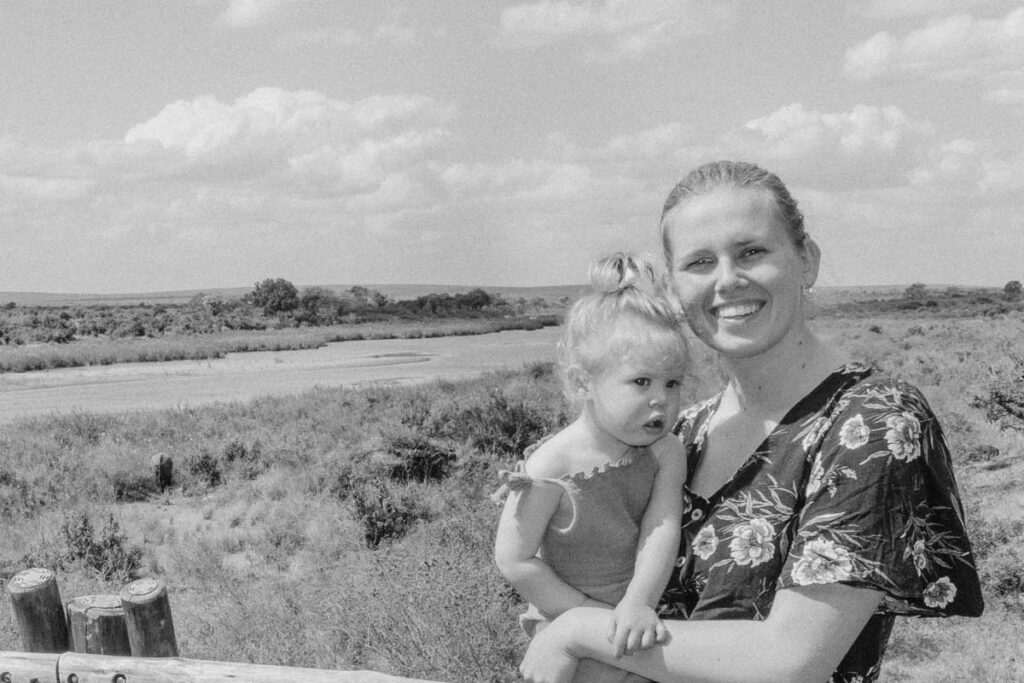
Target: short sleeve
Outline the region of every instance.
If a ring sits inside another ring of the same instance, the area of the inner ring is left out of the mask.
[[[857,384],[848,390],[831,415],[822,417],[809,436],[810,475],[805,481],[799,517],[778,588],[816,584],[841,583],[884,591],[883,612],[927,616],[980,615],[983,606],[978,575],[964,525],[963,513],[947,447],[941,429],[923,396],[912,386],[884,379]]]

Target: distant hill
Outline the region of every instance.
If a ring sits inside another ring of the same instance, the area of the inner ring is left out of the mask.
[[[143,303],[179,304],[187,302],[200,292],[228,299],[239,298],[251,291],[252,287],[237,287],[120,294],[69,294],[38,292],[0,292],[0,306],[8,302],[23,306],[128,305]],[[357,285],[373,291],[378,291],[392,299],[412,299],[430,294],[451,294],[464,293],[478,288],[512,301],[520,298],[533,299],[539,297],[553,302],[565,297],[575,299],[584,288],[584,284],[522,287],[475,285],[382,284],[340,285],[297,285],[300,290],[308,286],[316,286],[342,293]],[[874,286],[853,286],[815,287],[813,299],[825,306],[853,301],[899,298],[907,285],[878,285]],[[987,288],[948,285],[928,285],[929,290],[940,291],[955,288],[965,291],[981,290]]]
[[[198,294],[203,293],[229,299],[240,298],[251,291],[251,287],[215,288],[140,293],[102,294],[83,293],[79,294],[40,292],[10,292],[0,291],[0,306],[11,301],[19,306],[51,306],[130,305],[142,303],[159,304],[175,304],[186,303]],[[378,291],[392,299],[412,299],[430,294],[449,294],[464,293],[477,288],[513,301],[521,297],[532,299],[539,297],[549,300],[557,300],[563,297],[575,298],[582,289],[583,285],[564,285],[529,287],[515,287],[493,286],[394,284],[318,285],[295,285],[301,290],[308,286],[316,286],[338,292],[346,291],[355,286],[360,286],[372,291]]]

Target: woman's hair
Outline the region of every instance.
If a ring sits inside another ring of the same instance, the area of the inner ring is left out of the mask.
[[[728,161],[717,161],[705,164],[695,169],[678,182],[669,194],[662,209],[660,221],[662,242],[665,255],[671,259],[671,246],[666,228],[666,217],[685,200],[691,197],[709,193],[719,188],[742,188],[765,191],[771,198],[776,215],[786,229],[798,250],[802,250],[807,238],[802,215],[797,204],[781,180],[774,174],[763,169],[752,163]]]
[[[560,369],[566,395],[571,402],[575,402],[578,390],[594,373],[639,351],[646,358],[663,359],[666,364],[688,362],[688,348],[682,319],[678,309],[669,298],[664,278],[649,259],[636,255],[619,252],[594,262],[589,269],[590,289],[578,299],[567,314],[559,347]]]

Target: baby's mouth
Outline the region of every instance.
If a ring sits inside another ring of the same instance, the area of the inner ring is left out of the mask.
[[[665,419],[660,417],[650,420],[644,424],[644,427],[648,429],[659,430],[663,429],[665,425]]]

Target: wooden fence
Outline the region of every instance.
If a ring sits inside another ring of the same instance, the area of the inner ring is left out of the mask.
[[[259,683],[433,683],[426,681],[395,677],[370,671],[340,671],[186,659],[179,657],[166,585],[158,579],[144,578],[128,584],[119,595],[97,595],[76,597],[65,604],[61,600],[55,574],[48,569],[32,568],[18,573],[7,584],[24,652],[0,651],[0,683],[236,683],[240,681]]]

